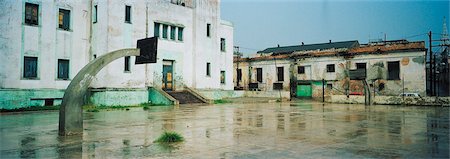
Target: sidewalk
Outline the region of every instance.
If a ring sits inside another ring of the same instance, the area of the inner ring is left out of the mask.
[[[246,104],[249,103],[271,103],[278,102],[276,101],[280,99],[278,98],[268,98],[252,97],[241,97],[237,98],[229,98],[223,99],[229,101],[232,103]],[[286,100],[285,98],[283,101]]]

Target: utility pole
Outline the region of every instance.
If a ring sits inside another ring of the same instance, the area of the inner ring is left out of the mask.
[[[428,34],[429,38],[429,60],[430,60],[429,64],[429,68],[430,84],[430,93],[432,97],[434,95],[433,78],[433,70],[432,65],[433,67],[432,63],[433,63],[432,57],[433,59],[432,52],[432,33],[430,30]]]
[[[234,53],[238,58],[236,60],[236,87],[237,87],[241,86],[239,84],[239,78],[237,77],[242,76],[242,75],[237,74],[239,73],[238,69],[239,71],[239,61],[240,59],[239,46],[234,46]]]

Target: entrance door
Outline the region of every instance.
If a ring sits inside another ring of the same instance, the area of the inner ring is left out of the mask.
[[[297,85],[297,91],[296,93],[297,97],[308,97],[308,98],[312,97],[312,89],[311,84],[301,84]]]
[[[163,74],[162,89],[166,91],[172,91],[173,89],[173,61],[168,61],[164,60],[163,63]]]

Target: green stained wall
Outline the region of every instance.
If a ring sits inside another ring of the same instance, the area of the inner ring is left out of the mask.
[[[113,106],[117,106],[119,105],[124,106],[139,105],[139,104],[148,102],[148,98],[147,91],[146,89],[94,89],[90,91],[90,96],[89,98],[90,104],[99,105]]]
[[[160,92],[153,88],[149,88],[148,93],[148,98],[150,103],[154,105],[173,105],[173,102],[167,98],[162,94]]]
[[[44,106],[44,99],[54,99],[54,101],[53,105],[59,105],[64,94],[64,90],[48,89],[38,89],[40,90],[32,89],[0,89],[0,109],[14,109],[32,106]]]

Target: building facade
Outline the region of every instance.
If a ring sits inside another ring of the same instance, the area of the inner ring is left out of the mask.
[[[56,105],[60,103],[65,89],[80,69],[92,60],[113,51],[126,48],[136,48],[136,40],[150,37],[159,37],[158,46],[157,63],[150,64],[134,65],[135,57],[127,57],[114,61],[99,72],[91,85],[92,89],[89,98],[95,104],[118,105],[130,105],[149,102],[149,88],[156,88],[169,91],[182,90],[186,87],[201,90],[232,90],[232,67],[233,25],[229,22],[220,19],[220,0],[137,0],[117,1],[95,0],[69,1],[27,0],[21,1],[2,1],[0,29],[2,33],[0,40],[2,48],[0,54],[5,61],[1,63],[0,74],[0,107],[9,109],[37,105]]]
[[[356,80],[351,76],[350,71],[357,70],[363,71],[364,78],[371,90],[375,96],[399,96],[402,92],[416,93],[426,97],[425,54],[426,50],[423,42],[410,42],[403,40],[397,41],[385,41],[381,43],[372,43],[364,45],[360,45],[357,41],[352,41],[306,45],[302,45],[285,47],[269,48],[258,53],[258,56],[250,58],[235,58],[235,87],[247,90],[266,91],[273,91],[266,87],[273,88],[277,87],[273,84],[268,84],[264,82],[278,75],[276,61],[285,66],[288,71],[284,76],[288,82],[283,84],[283,91],[289,91],[292,97],[320,98],[335,95],[343,95],[347,96],[356,95],[364,95],[364,84],[362,80]],[[257,75],[259,70],[271,70],[261,74],[262,78],[267,80],[258,80],[258,75],[253,77],[251,72],[255,72],[255,67]],[[242,72],[250,71],[248,75]]]

